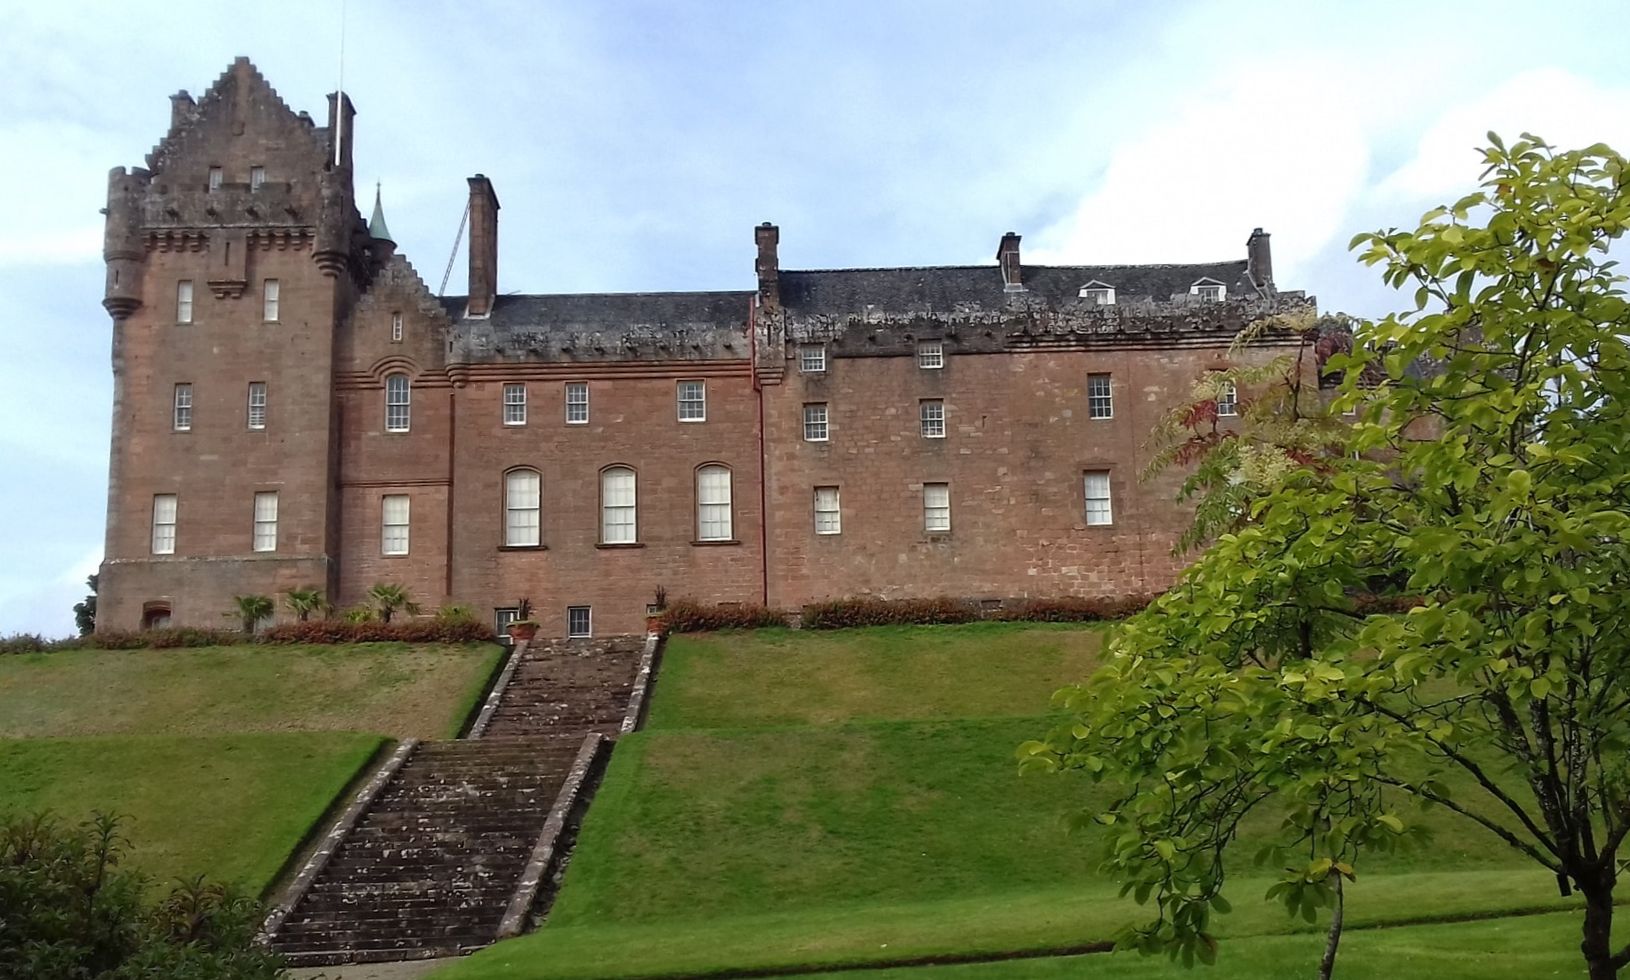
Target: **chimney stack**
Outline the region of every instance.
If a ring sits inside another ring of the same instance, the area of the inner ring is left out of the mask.
[[[170,97],[172,104],[172,117],[171,126],[172,130],[177,128],[190,119],[196,110],[196,104],[192,96],[185,90],[181,90]]]
[[[756,272],[758,283],[759,306],[766,309],[776,309],[780,306],[778,245],[779,241],[779,228],[769,222],[765,222],[755,228],[755,240],[757,247]]]
[[[996,256],[1000,266],[1005,292],[1015,292],[1024,291],[1021,276],[1020,243],[1021,236],[1011,231],[1002,236]]]
[[[1270,234],[1259,227],[1254,229],[1247,241],[1248,274],[1256,286],[1260,289],[1269,291],[1273,290],[1273,275],[1270,242]]]
[[[490,181],[482,173],[469,178],[470,197],[469,201],[468,294],[466,315],[473,317],[490,316],[497,293],[496,265],[497,261],[497,226],[499,203]]]

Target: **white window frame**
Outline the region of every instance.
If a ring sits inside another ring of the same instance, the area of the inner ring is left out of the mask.
[[[799,367],[800,373],[809,374],[818,374],[825,373],[827,369],[827,354],[825,345],[816,343],[799,344]]]
[[[945,404],[942,399],[920,399],[919,404],[919,424],[921,437],[929,439],[942,439],[946,437],[947,427]]]
[[[216,192],[220,190],[224,181],[224,172],[222,167],[218,166],[211,166],[208,171],[207,182],[207,187],[209,192]]]
[[[1216,401],[1217,416],[1222,417],[1238,417],[1238,395],[1236,383],[1232,381],[1224,381],[1220,389]]]
[[[502,390],[503,412],[503,425],[508,426],[525,426],[527,422],[527,386],[523,383],[505,383]]]
[[[565,382],[565,420],[567,424],[578,425],[588,424],[590,417],[589,407],[590,401],[589,383],[584,381]]]
[[[924,482],[923,487],[923,525],[926,533],[935,534],[949,533],[951,529],[951,501],[948,482]]]
[[[182,324],[190,324],[194,322],[194,284],[192,280],[181,280],[177,282],[176,322]]]
[[[717,542],[734,540],[733,529],[733,475],[730,467],[717,463],[710,463],[699,467],[696,472],[697,541]],[[722,484],[716,479],[721,473],[723,478]]]
[[[254,493],[252,523],[252,551],[259,553],[264,552],[275,552],[277,548],[278,524],[278,491],[258,491]]]
[[[622,545],[637,544],[639,539],[638,510],[638,476],[634,468],[623,465],[612,465],[600,472],[600,545]],[[626,488],[614,484],[614,479],[620,483],[626,474]]]
[[[1191,285],[1189,292],[1203,302],[1221,302],[1226,296],[1226,287],[1221,283],[1213,281],[1201,280]]]
[[[176,383],[173,390],[172,425],[173,431],[182,432],[190,431],[192,427],[193,409],[193,387],[191,383]]]
[[[1110,420],[1114,418],[1114,399],[1112,374],[1107,372],[1090,373],[1087,380],[1088,414],[1090,420]]]
[[[925,340],[918,342],[916,349],[917,366],[921,369],[928,370],[939,370],[944,368],[945,361],[943,340]]]
[[[404,556],[410,554],[411,506],[410,494],[387,494],[381,496],[381,554],[385,556]],[[393,506],[399,504],[401,514],[393,515]]]
[[[1084,510],[1083,515],[1087,526],[1113,526],[1113,508],[1111,474],[1109,470],[1087,470],[1083,475]]]
[[[677,383],[678,421],[690,423],[706,421],[706,382],[701,380],[682,380]]]
[[[411,428],[411,380],[407,374],[398,372],[388,375],[385,380],[385,428],[387,432],[409,432]]]
[[[591,638],[593,634],[592,625],[592,606],[587,605],[567,606],[566,616],[567,624],[567,638]],[[582,630],[578,630],[576,621],[580,613],[583,624]]]
[[[841,535],[841,495],[839,486],[816,486],[814,490],[814,526],[816,535]]]
[[[273,278],[263,280],[263,322],[278,322],[280,318],[280,280]]]
[[[155,555],[169,555],[175,553],[178,518],[178,495],[173,493],[153,495],[150,544],[151,553]]]
[[[264,166],[258,165],[252,165],[249,171],[249,184],[251,192],[258,192],[263,186],[265,182],[265,170]]]
[[[1078,292],[1078,298],[1089,300],[1092,305],[1105,306],[1111,306],[1116,304],[1115,288],[1106,284],[1095,282],[1081,286]]]
[[[404,335],[404,320],[402,312],[393,312],[391,315],[390,332],[390,341],[396,343],[402,342]]]
[[[829,409],[827,403],[806,403],[803,407],[803,435],[804,441],[813,442],[825,442],[829,440]]]
[[[253,381],[248,383],[247,407],[246,418],[247,428],[251,430],[262,430],[266,428],[268,409],[268,391],[267,382],[261,381]]]
[[[523,467],[507,471],[504,475],[504,547],[537,547],[541,545],[541,474],[535,469]]]
[[[508,631],[509,624],[519,621],[520,616],[518,607],[510,606],[508,607],[495,607],[494,612],[494,618],[495,630],[501,643],[509,643]]]

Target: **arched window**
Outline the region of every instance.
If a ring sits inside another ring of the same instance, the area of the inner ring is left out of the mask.
[[[727,541],[733,539],[731,492],[731,470],[722,464],[710,464],[700,467],[696,472],[696,489],[698,541]]]
[[[601,472],[601,501],[602,517],[601,544],[631,544],[637,542],[637,491],[635,470],[625,466],[611,466]]]
[[[540,546],[541,475],[535,470],[522,468],[509,471],[505,475],[505,545],[515,547]]]
[[[407,432],[410,427],[411,393],[409,378],[405,373],[395,373],[386,377],[386,430],[390,432]]]

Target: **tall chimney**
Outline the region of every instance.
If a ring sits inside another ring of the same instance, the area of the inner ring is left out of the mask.
[[[778,226],[765,222],[755,228],[755,240],[757,247],[756,272],[758,283],[758,293],[760,306],[766,309],[776,309],[780,306],[778,249],[779,237]]]
[[[1004,288],[1006,292],[1024,291],[1021,276],[1020,243],[1021,236],[1011,231],[1002,236],[996,256],[1000,266]]]
[[[469,202],[468,295],[466,315],[473,317],[485,317],[490,315],[497,293],[496,267],[497,263],[497,224],[499,203],[490,181],[482,173],[469,178],[470,198]]]
[[[1273,278],[1270,239],[1271,235],[1259,227],[1254,229],[1247,241],[1248,274],[1258,288],[1271,291],[1273,287]]]
[[[196,109],[196,104],[192,96],[185,90],[181,90],[170,97],[172,104],[172,115],[171,126],[172,130],[180,126],[191,118]]]

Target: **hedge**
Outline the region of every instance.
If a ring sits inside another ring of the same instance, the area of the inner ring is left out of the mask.
[[[891,600],[866,597],[858,597],[814,603],[803,608],[802,627],[810,629],[832,629],[880,625],[947,624],[972,622],[983,618],[979,604],[975,601],[947,597]]]
[[[687,599],[682,599],[668,606],[651,624],[658,632],[667,633],[701,632],[728,629],[750,629],[788,625],[788,616],[783,612],[756,605],[706,605]]]
[[[498,638],[488,625],[468,619],[408,619],[387,624],[379,622],[350,623],[338,620],[317,620],[276,625],[252,636],[235,630],[183,627],[137,631],[103,630],[87,636],[50,640],[36,634],[18,634],[0,638],[0,655],[48,652],[77,649],[131,650],[259,644],[331,644],[373,642],[391,642],[451,644],[494,642]]]

